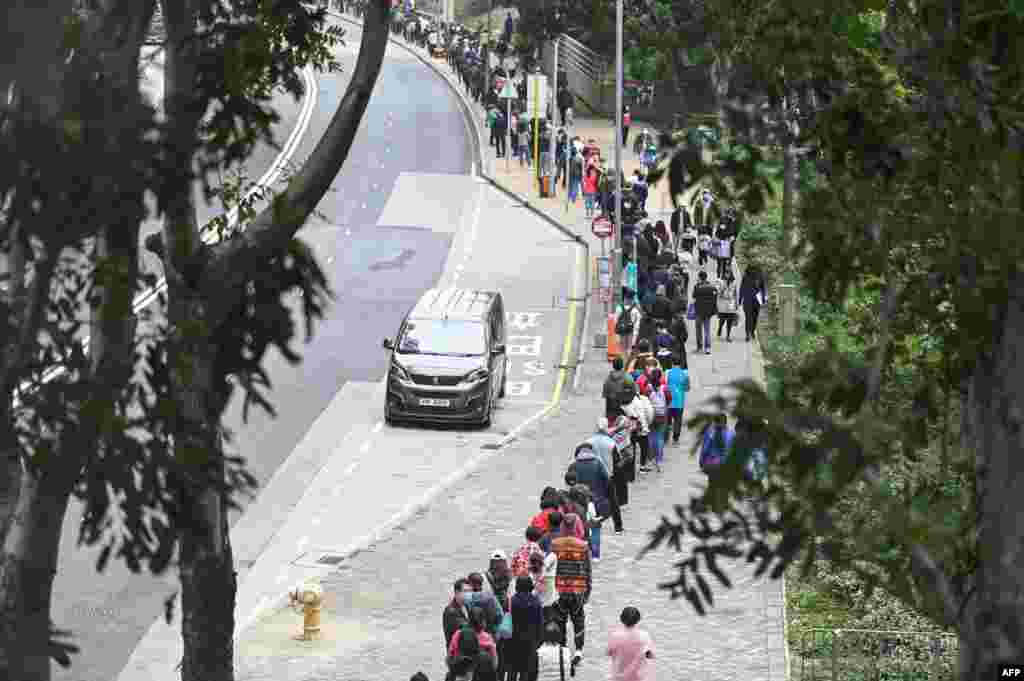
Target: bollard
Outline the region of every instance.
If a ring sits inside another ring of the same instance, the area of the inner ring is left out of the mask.
[[[323,599],[321,585],[311,582],[299,586],[289,595],[293,607],[301,606],[303,615],[303,633],[295,638],[304,641],[312,641],[319,640],[322,603]]]
[[[778,285],[780,309],[780,334],[787,337],[792,337],[797,335],[798,322],[798,312],[796,287],[792,285]]]

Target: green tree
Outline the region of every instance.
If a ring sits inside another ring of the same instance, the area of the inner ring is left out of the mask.
[[[1024,69],[1024,8],[999,0],[963,4],[933,0],[911,3],[777,1],[764,6],[746,35],[724,21],[715,27],[721,40],[753,73],[762,93],[805,90],[814,107],[803,137],[816,153],[821,176],[799,204],[801,268],[817,302],[842,310],[851,286],[870,293],[878,302],[861,329],[865,351],[858,357],[828,346],[784,378],[778,394],[770,396],[753,383],[740,383],[737,396],[711,406],[763,424],[774,472],[763,490],[752,489],[738,476],[746,446],[724,476],[657,528],[648,551],[692,533],[699,542],[668,589],[701,610],[713,597],[700,563],[728,587],[716,560],[744,558],[775,579],[792,561],[825,559],[858,575],[869,587],[879,586],[960,634],[960,679],[994,678],[997,664],[1024,658],[1022,583],[1021,470],[1020,407],[1024,383],[1017,359],[1024,326],[1021,221],[1024,205]],[[717,183],[722,198],[756,211],[763,206],[762,160],[756,148],[706,168],[693,153],[679,152],[666,169],[674,192],[699,180]],[[875,518],[859,527],[841,517],[856,492]],[[722,15],[738,17],[752,9],[748,0],[723,0]],[[690,424],[699,429],[710,414],[699,413]],[[756,124],[757,114],[747,109],[746,121]],[[924,474],[938,460],[937,473]]]
[[[7,97],[0,110],[0,134],[6,154],[0,168],[0,259],[4,288],[0,293],[0,453],[0,535],[4,544],[0,570],[0,665],[6,679],[49,679],[51,656],[66,664],[73,649],[50,627],[50,601],[62,521],[71,493],[86,502],[82,541],[103,544],[99,568],[113,555],[133,568],[163,571],[177,549],[183,604],[183,679],[231,679],[235,585],[226,516],[235,496],[253,487],[243,460],[225,455],[221,417],[233,390],[244,390],[247,403],[270,409],[262,360],[271,345],[296,362],[291,344],[298,331],[285,297],[295,290],[302,293],[307,336],[328,299],[326,280],[310,251],[295,237],[344,162],[378,76],[387,43],[389,2],[367,4],[361,49],[350,83],[323,137],[284,191],[240,229],[204,239],[194,211],[193,186],[201,182],[212,199],[212,173],[243,161],[258,141],[271,141],[271,93],[276,86],[301,95],[300,66],[335,67],[330,51],[340,38],[339,29],[325,29],[325,13],[294,2],[163,0],[165,95],[162,115],[148,105],[140,88],[139,56],[154,16],[156,1],[12,4],[0,29],[0,86]],[[157,317],[136,319],[131,310],[134,294],[147,280],[138,270],[141,222],[147,217],[146,196],[153,196],[164,228],[146,244],[163,262],[168,288]],[[88,325],[89,347],[80,345]]]

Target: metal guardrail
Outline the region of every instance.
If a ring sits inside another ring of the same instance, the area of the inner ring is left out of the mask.
[[[959,642],[957,635],[931,632],[897,631],[858,629],[820,629],[815,628],[795,632],[799,648],[794,651],[793,669],[795,673],[792,681],[955,681],[957,673]]]
[[[605,58],[585,45],[566,34],[561,34],[558,38],[560,51],[559,58],[560,63],[571,66],[592,80],[598,82],[605,80],[610,64]]]

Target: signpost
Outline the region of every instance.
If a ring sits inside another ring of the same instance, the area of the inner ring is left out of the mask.
[[[542,198],[542,188],[541,179],[542,175],[539,151],[539,131],[540,113],[543,109],[543,101],[546,97],[546,82],[542,74],[528,75],[528,91],[527,110],[532,112],[534,137],[533,159],[535,164],[538,187],[538,196]]]
[[[613,289],[611,279],[611,260],[606,253],[605,240],[613,235],[613,223],[608,217],[599,216],[592,221],[592,231],[594,235],[601,239],[602,255],[596,258],[598,278],[599,300],[607,306],[612,302],[611,294]]]
[[[610,258],[606,255],[602,255],[595,258],[596,266],[598,293],[599,300],[606,305],[606,312],[610,311],[608,307],[611,302],[611,294],[612,290],[611,283],[611,265]]]
[[[511,114],[511,102],[517,96],[511,80],[506,78],[506,79],[499,95],[500,99],[505,99],[507,104],[506,135],[506,172],[510,172],[510,158],[512,150],[510,149],[511,139],[511,125],[512,121]]]

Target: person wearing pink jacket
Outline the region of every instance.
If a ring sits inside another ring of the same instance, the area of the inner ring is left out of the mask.
[[[655,681],[654,660],[655,656],[653,643],[650,634],[636,626],[641,618],[639,611],[633,606],[625,607],[620,616],[621,626],[614,627],[609,635],[607,653],[611,660],[611,672],[610,681]]]

